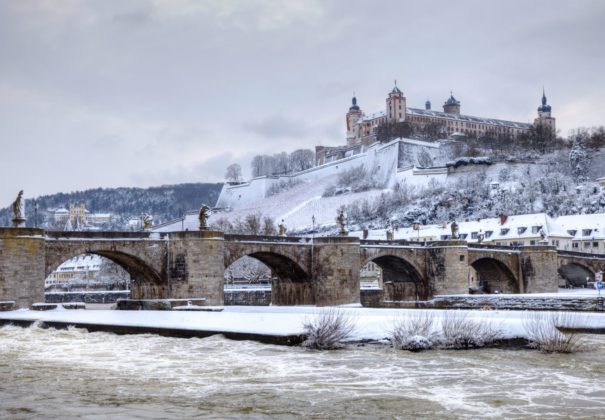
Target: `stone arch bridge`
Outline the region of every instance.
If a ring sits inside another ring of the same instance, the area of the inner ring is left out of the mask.
[[[253,257],[266,264],[276,276],[272,290],[272,302],[276,305],[327,305],[360,303],[359,271],[367,262],[373,262],[382,268],[384,284],[381,300],[424,300],[438,294],[455,294],[468,293],[470,272],[475,272],[488,279],[489,290],[515,293],[552,292],[557,290],[557,253],[553,247],[496,247],[472,245],[459,241],[443,241],[423,243],[402,241],[362,241],[354,237],[333,237],[305,238],[226,235],[216,231],[191,231],[166,233],[148,232],[58,232],[29,228],[0,228],[0,300],[14,300],[21,308],[44,300],[44,279],[63,262],[72,257],[85,253],[97,254],[112,260],[128,271],[132,279],[132,297],[140,299],[175,298],[205,298],[208,305],[223,305],[224,269],[243,256]],[[574,262],[581,265],[581,255]]]

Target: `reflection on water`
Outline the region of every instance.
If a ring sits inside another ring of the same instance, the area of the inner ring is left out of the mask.
[[[105,333],[90,333],[75,329],[60,331],[7,326],[0,328],[0,418],[154,418],[212,416],[296,417],[449,418],[505,417],[509,418],[546,417],[594,418],[605,415],[605,336],[593,337],[597,350],[588,353],[569,355],[545,355],[535,351],[517,350],[433,351],[422,353],[412,353],[381,348],[358,348],[333,352],[318,352],[295,348],[231,341],[218,336],[204,339],[180,339],[146,335],[119,336]]]

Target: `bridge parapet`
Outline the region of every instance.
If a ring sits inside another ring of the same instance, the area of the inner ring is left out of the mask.
[[[166,238],[169,234],[162,232],[163,233],[142,231],[43,231],[43,233],[47,239],[84,240],[114,240],[127,239],[131,240],[138,239],[145,239],[160,240]]]
[[[564,250],[558,250],[557,252],[558,256],[563,257],[578,258],[597,259],[601,259],[605,260],[605,254],[597,254],[591,253],[579,252]]]
[[[246,235],[224,234],[225,241],[232,242],[262,242],[273,243],[277,244],[280,243],[303,244],[310,244],[313,238],[307,237],[270,236],[252,235]]]
[[[528,246],[517,246],[495,245],[488,244],[468,243],[469,250],[474,249],[480,250],[484,249],[491,250],[516,251],[527,252],[535,251],[536,252],[549,251],[549,250],[553,251],[557,250],[555,246],[544,245]]]
[[[390,247],[404,246],[418,248],[426,248],[445,247],[462,246],[466,246],[469,244],[465,241],[456,240],[432,241],[424,241],[402,240],[360,240],[360,245],[373,246]]]

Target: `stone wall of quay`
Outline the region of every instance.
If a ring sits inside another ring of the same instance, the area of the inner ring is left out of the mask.
[[[131,296],[129,291],[109,291],[105,292],[61,292],[45,293],[45,303],[60,303],[73,302],[96,303],[102,304],[107,303],[114,303],[119,299],[127,299]]]
[[[228,289],[224,291],[224,306],[267,306],[271,305],[271,289],[261,290],[256,289],[247,290],[243,289],[229,290]]]

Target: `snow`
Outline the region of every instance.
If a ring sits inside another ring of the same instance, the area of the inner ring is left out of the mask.
[[[112,325],[142,327],[169,328],[223,332],[235,332],[278,336],[303,334],[303,322],[321,313],[326,309],[304,306],[282,307],[241,307],[233,306],[224,308],[223,312],[150,311],[82,310],[18,311],[0,312],[0,319],[11,320],[46,321],[69,323]],[[338,309],[352,318],[356,326],[352,340],[381,340],[388,336],[396,321],[404,316],[421,312],[428,312],[435,316],[438,321],[451,314],[451,310],[383,309],[342,307]],[[533,312],[521,311],[465,311],[457,310],[456,313],[466,313],[470,319],[493,322],[500,330],[502,338],[524,337],[525,333],[523,322]],[[578,315],[575,326],[582,327],[605,328],[605,313],[583,313]]]

